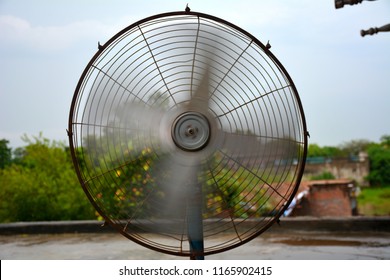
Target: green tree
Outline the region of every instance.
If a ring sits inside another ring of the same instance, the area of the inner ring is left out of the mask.
[[[390,135],[383,135],[380,140],[381,140],[382,147],[383,145],[386,148],[390,148]]]
[[[330,146],[326,146],[322,147],[317,144],[313,143],[315,144],[309,144],[308,149],[308,157],[341,157],[346,155],[343,151],[343,150],[337,147]]]
[[[9,141],[5,139],[1,139],[0,142],[0,169],[2,169],[11,164],[12,158],[12,149],[8,147]]]
[[[309,144],[308,149],[307,156],[310,157],[316,157],[323,156],[322,154],[322,150],[320,146],[318,144],[312,143],[314,144]]]
[[[345,155],[350,156],[357,156],[360,152],[365,151],[367,151],[368,148],[371,144],[372,143],[368,140],[363,139],[359,139],[357,140],[353,140],[346,142],[345,143],[341,145],[341,149],[344,153]]]
[[[367,179],[370,181],[371,185],[378,186],[390,185],[390,135],[385,135],[381,137],[381,142],[378,144],[375,143],[370,145],[367,151],[369,156],[370,162],[370,172]]]
[[[50,220],[65,220],[88,219],[95,218],[94,210],[88,201],[80,186],[72,165],[69,153],[65,152],[65,147],[62,143],[52,142],[41,136],[31,139],[24,137],[27,144],[23,149],[19,149],[20,153],[17,162],[10,165],[0,171],[0,212],[0,222],[27,221]]]

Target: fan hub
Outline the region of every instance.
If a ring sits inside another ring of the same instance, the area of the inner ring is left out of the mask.
[[[206,146],[209,141],[210,137],[210,125],[208,120],[203,114],[196,112],[187,112],[178,116],[175,120],[172,127],[172,138],[177,147],[183,150],[188,151],[197,151],[202,149]]]

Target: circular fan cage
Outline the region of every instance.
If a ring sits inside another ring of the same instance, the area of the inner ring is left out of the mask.
[[[68,130],[71,152],[79,180],[90,201],[105,221],[129,239],[150,249],[174,255],[194,257],[219,253],[248,242],[269,228],[285,211],[295,195],[303,173],[307,149],[306,127],[303,109],[294,83],[285,69],[267,47],[246,31],[220,18],[187,10],[157,15],[139,21],[122,30],[101,46],[86,67],[78,83],[71,105]]]

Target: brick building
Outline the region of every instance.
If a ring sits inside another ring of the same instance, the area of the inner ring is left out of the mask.
[[[354,189],[353,180],[339,179],[337,180],[324,180],[307,182],[302,185],[297,195],[297,199],[289,216],[314,216],[318,217],[323,216],[332,216],[341,217],[352,216],[356,210],[356,204],[354,200],[355,199],[353,193]]]

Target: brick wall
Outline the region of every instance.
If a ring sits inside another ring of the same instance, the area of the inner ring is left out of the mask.
[[[294,216],[314,216],[318,217],[327,216],[341,217],[352,216],[350,192],[350,184],[353,182],[349,180],[327,180],[323,181],[312,181],[309,185],[309,195],[302,200],[299,206],[295,208],[292,214]]]

